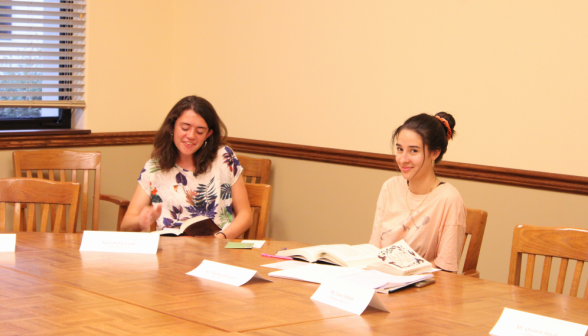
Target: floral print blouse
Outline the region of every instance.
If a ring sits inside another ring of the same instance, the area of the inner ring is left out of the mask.
[[[166,173],[159,168],[157,160],[152,159],[147,162],[140,174],[138,181],[141,186],[150,196],[153,204],[162,203],[162,214],[157,220],[157,229],[178,227],[187,219],[198,216],[208,216],[221,229],[226,228],[232,221],[234,217],[232,205],[232,196],[231,187],[237,180],[243,169],[234,153],[230,147],[224,146],[219,149],[209,171],[197,175],[176,165]]]

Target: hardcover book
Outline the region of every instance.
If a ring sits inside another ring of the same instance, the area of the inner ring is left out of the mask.
[[[198,216],[189,219],[183,222],[179,228],[164,228],[163,230],[153,231],[152,234],[158,234],[162,236],[185,236],[185,235],[194,237],[195,236],[209,236],[214,234],[220,231],[220,229],[210,218],[203,216]]]
[[[289,250],[282,250],[276,253],[279,256],[285,256],[309,262],[322,262],[342,266],[352,267],[369,265],[380,261],[377,257],[379,249],[371,244],[364,244],[351,246],[344,244],[336,244],[332,245],[323,245],[307,247]]]

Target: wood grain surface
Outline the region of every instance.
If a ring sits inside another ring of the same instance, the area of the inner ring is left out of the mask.
[[[138,306],[125,303],[86,291],[73,288],[6,269],[0,268],[0,333],[5,336],[10,335],[183,335],[191,334],[206,335],[225,335],[225,332],[187,321]]]
[[[160,249],[156,255],[79,252],[81,234],[17,233],[17,253],[0,253],[0,267],[40,281],[93,295],[186,321],[224,331],[244,333],[248,335],[354,335],[365,334],[382,335],[391,333],[405,335],[487,335],[505,307],[588,325],[588,301],[577,298],[532,290],[486,280],[439,272],[435,274],[438,283],[421,289],[411,288],[379,296],[391,313],[382,312],[368,307],[361,317],[309,299],[318,288],[317,284],[267,277],[273,269],[259,266],[281,260],[261,257],[260,252],[275,254],[279,249],[300,247],[304,244],[292,242],[267,241],[261,249],[246,250],[224,249],[227,240],[183,237],[161,237]],[[256,270],[274,282],[253,281],[238,288],[184,274],[196,267],[205,259]],[[31,305],[38,303],[44,304],[42,299],[31,299]],[[0,321],[7,321],[0,314]]]

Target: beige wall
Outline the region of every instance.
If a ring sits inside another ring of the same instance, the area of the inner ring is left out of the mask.
[[[95,132],[118,132],[155,130],[160,126],[164,115],[176,100],[171,91],[171,57],[173,50],[170,36],[172,29],[173,20],[171,7],[163,6],[157,1],[131,0],[87,0],[86,73],[85,96],[87,107],[83,113],[84,127]]]
[[[83,114],[85,127],[97,132],[155,130],[160,125],[162,117],[180,97],[196,93],[209,99],[219,111],[233,136],[256,139],[383,153],[390,153],[389,138],[392,130],[409,116],[422,112],[448,111],[456,115],[458,136],[450,147],[445,160],[586,176],[588,169],[588,156],[578,155],[587,139],[588,114],[583,112],[587,104],[588,74],[586,41],[588,37],[588,3],[580,0],[548,1],[411,1],[303,0],[297,1],[173,0],[166,7],[155,1],[133,0],[88,0],[86,95],[88,106]]]
[[[179,96],[195,92],[211,100],[226,121],[232,135],[240,137],[389,154],[390,131],[408,117],[417,113],[447,110],[456,116],[458,137],[450,146],[446,159],[452,161],[588,176],[588,157],[580,155],[587,140],[588,115],[585,111],[588,101],[588,47],[588,2],[579,0],[549,1],[387,1],[328,0],[270,1],[266,0],[236,1],[229,0],[211,1],[176,0],[174,10],[174,36],[173,91]]]

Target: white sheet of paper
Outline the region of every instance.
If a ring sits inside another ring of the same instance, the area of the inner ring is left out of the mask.
[[[503,312],[497,323],[490,332],[490,335],[500,336],[535,335],[584,336],[588,330],[588,326],[547,317],[511,309],[505,307]]]
[[[354,284],[342,279],[335,279],[324,282],[313,295],[310,299],[317,301],[333,306],[358,315],[361,315],[368,305],[384,311],[389,312],[378,297],[374,289]]]
[[[144,232],[122,232],[100,231],[95,231],[85,230],[83,234],[80,251],[109,252],[128,253],[156,254],[160,236]]]
[[[16,240],[16,234],[0,234],[0,252],[15,252]]]
[[[242,240],[241,244],[242,243],[254,243],[253,248],[261,248],[265,242],[265,240]]]
[[[272,272],[268,274],[269,276],[318,283],[322,283],[328,280],[355,273],[361,272],[365,272],[365,270],[360,269],[326,265],[314,264],[307,264],[307,265],[290,269]]]
[[[229,265],[207,260],[203,260],[199,266],[186,274],[235,286],[240,286],[248,282],[253,278],[256,278],[271,282],[274,282],[267,279],[260,275],[257,271]]]
[[[261,265],[263,267],[273,268],[283,270],[299,267],[304,266],[309,264],[306,262],[299,261],[293,260],[288,260],[286,261],[285,261]]]
[[[410,284],[432,277],[432,274],[425,274],[406,276],[400,276],[392,275],[375,270],[367,270],[367,271],[351,274],[340,278],[357,284],[366,286],[375,289],[389,284],[393,286]]]

